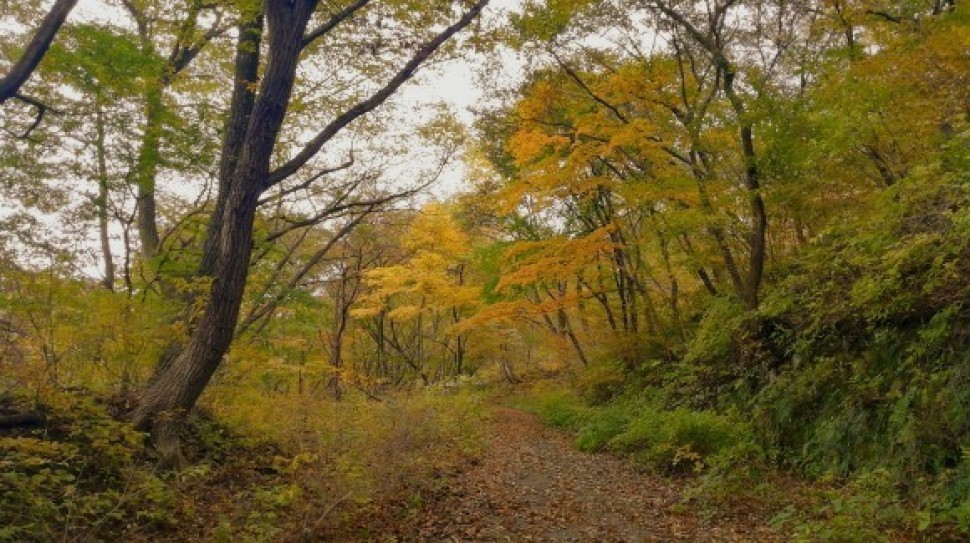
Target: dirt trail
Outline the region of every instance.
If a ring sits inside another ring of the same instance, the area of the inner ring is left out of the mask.
[[[580,542],[773,541],[777,539],[764,524],[748,517],[704,519],[680,503],[681,493],[675,483],[640,473],[628,462],[605,455],[586,454],[573,448],[568,436],[544,426],[529,414],[509,409],[497,409],[490,446],[477,464],[456,477],[425,507],[420,516],[399,535],[403,541],[575,541]]]

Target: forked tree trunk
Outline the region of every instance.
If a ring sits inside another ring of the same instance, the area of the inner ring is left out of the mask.
[[[196,2],[189,5],[183,19],[179,20],[180,31],[172,47],[172,52],[151,79],[144,95],[145,105],[145,125],[137,155],[133,182],[137,190],[136,211],[137,227],[142,257],[146,261],[158,255],[161,249],[161,241],[157,221],[156,186],[161,157],[160,145],[162,141],[166,112],[164,97],[175,76],[186,68],[212,39],[221,33],[216,24],[198,39],[193,38],[204,3]],[[153,19],[134,3],[125,1],[124,5],[135,21],[143,52],[153,57],[158,55],[153,42]],[[163,282],[163,289],[173,290]]]
[[[768,219],[764,200],[761,193],[761,174],[758,167],[753,133],[754,121],[750,117],[743,99],[734,87],[737,74],[736,67],[727,57],[723,48],[724,40],[716,19],[712,19],[708,33],[703,32],[683,14],[661,0],[652,0],[654,6],[688,33],[694,41],[708,52],[720,76],[720,86],[739,123],[739,137],[744,165],[744,188],[748,194],[751,228],[747,235],[749,248],[749,264],[746,277],[742,280],[733,263],[722,233],[711,229],[724,253],[726,263],[736,290],[745,308],[752,311],[757,309],[759,304],[759,291],[762,280],[766,257]],[[727,2],[717,8],[718,16],[722,16],[733,3]],[[699,187],[703,189],[703,184],[699,182]],[[707,197],[702,194],[702,200]]]
[[[263,17],[258,5],[256,12],[244,12],[239,27],[235,54],[234,83],[228,116],[225,124],[218,178],[216,204],[211,217],[203,244],[203,252],[198,271],[199,277],[211,277],[214,272],[220,249],[220,231],[222,220],[242,146],[245,140],[255,101],[255,84],[257,80],[260,62],[260,52],[263,29]],[[172,361],[178,356],[183,346],[182,338],[175,338],[166,346],[152,375],[150,382],[154,381],[167,370]],[[193,310],[195,300],[190,298],[186,302],[185,316],[191,327],[194,323],[196,316]]]
[[[134,415],[134,423],[137,428],[151,431],[159,452],[176,462],[178,458],[177,426],[187,411],[192,408],[208,383],[230,346],[238,318],[252,251],[254,218],[258,199],[270,170],[270,161],[292,92],[304,31],[316,5],[313,0],[290,2],[268,2],[265,11],[269,32],[269,46],[266,70],[240,151],[219,229],[218,248],[207,305],[189,340],[167,367],[146,390]]]
[[[173,344],[171,361],[162,365],[146,389],[133,417],[136,428],[151,431],[157,449],[172,464],[179,465],[178,427],[204,390],[229,348],[235,332],[249,268],[253,242],[253,226],[260,193],[301,168],[325,143],[350,122],[379,106],[403,84],[440,46],[477,17],[489,0],[480,0],[458,21],[422,47],[383,88],[336,118],[294,159],[270,175],[271,160],[291,96],[307,25],[317,5],[317,0],[273,0],[265,3],[264,12],[268,40],[266,68],[243,135],[234,153],[234,134],[227,133],[221,173],[233,172],[228,178],[221,175],[220,190],[225,190],[224,205],[219,210],[205,250],[212,259],[203,262],[201,273],[206,276],[211,261],[211,284],[207,303],[199,320],[190,322],[192,333],[185,345]],[[325,32],[368,3],[360,0],[336,15],[314,33]],[[234,110],[230,118],[230,133],[238,114],[245,115],[245,106],[235,98],[246,98],[245,94],[234,93]],[[245,62],[237,56],[237,75]],[[251,31],[258,32],[258,23]]]

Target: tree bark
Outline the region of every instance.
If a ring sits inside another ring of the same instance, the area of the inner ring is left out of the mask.
[[[209,276],[213,273],[217,256],[222,219],[241,147],[245,139],[256,96],[254,88],[257,81],[260,62],[260,50],[264,23],[262,14],[254,13],[244,17],[239,26],[235,56],[234,83],[229,112],[226,122],[219,168],[216,203],[207,230],[199,271],[201,276]]]
[[[214,272],[219,250],[220,230],[228,196],[241,148],[245,139],[256,96],[255,88],[260,62],[260,49],[264,24],[262,14],[257,7],[257,11],[243,14],[239,26],[235,53],[234,84],[222,145],[218,181],[216,203],[208,225],[198,272],[199,277],[211,277]],[[167,370],[172,361],[178,356],[183,346],[181,339],[174,339],[166,347],[159,359],[150,381],[154,381]],[[186,304],[190,325],[196,317],[190,308],[194,305],[190,299]],[[151,223],[156,224],[153,209]]]
[[[145,391],[133,421],[137,428],[152,431],[154,441],[162,454],[173,457],[178,448],[176,426],[201,395],[231,344],[243,296],[252,248],[253,226],[258,197],[269,173],[270,162],[292,92],[304,31],[316,5],[314,0],[289,2],[266,2],[265,12],[269,41],[266,69],[248,126],[221,218],[217,253],[207,305],[187,344]]]
[[[156,177],[160,160],[161,125],[164,112],[163,91],[160,81],[157,87],[149,89],[145,97],[145,127],[140,144],[135,166],[136,204],[136,223],[142,257],[147,260],[158,254],[160,243],[160,238],[157,226],[155,192]]]
[[[266,68],[241,142],[226,196],[224,210],[218,215],[217,241],[213,248],[214,261],[208,301],[187,342],[170,363],[147,387],[133,417],[135,428],[150,431],[160,453],[174,461],[178,461],[178,427],[204,390],[230,347],[238,320],[253,247],[253,227],[260,194],[273,185],[270,173],[271,161],[293,89],[307,25],[316,8],[317,0],[273,1],[265,2],[263,10],[268,40]],[[323,142],[352,120],[378,106],[411,75],[428,56],[447,39],[472,22],[489,0],[479,0],[461,20],[444,31],[420,50],[388,84],[367,100],[340,116],[314,142]],[[303,165],[306,157],[301,155],[299,164],[287,163],[297,168]]]

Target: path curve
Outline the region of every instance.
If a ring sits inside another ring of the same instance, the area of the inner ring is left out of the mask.
[[[454,478],[426,504],[419,516],[397,535],[401,541],[518,542],[522,541],[589,542],[656,542],[777,541],[770,529],[757,519],[735,515],[730,518],[703,518],[682,504],[682,493],[674,481],[652,477],[639,471],[629,462],[604,454],[586,454],[574,448],[569,437],[543,425],[531,415],[513,409],[499,408],[495,410],[493,428],[489,445],[479,461]]]

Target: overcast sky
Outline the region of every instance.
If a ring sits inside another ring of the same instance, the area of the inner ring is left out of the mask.
[[[393,100],[398,107],[395,114],[408,114],[407,123],[413,123],[417,119],[429,120],[436,105],[444,104],[463,123],[470,125],[474,119],[472,108],[481,107],[488,96],[480,81],[487,80],[490,87],[509,87],[520,81],[523,73],[523,64],[515,54],[503,54],[498,71],[492,70],[485,75],[480,68],[486,64],[485,57],[463,53],[461,59],[434,63],[419,72],[413,80],[407,83]],[[415,143],[404,146],[415,150],[411,157],[402,156],[395,159],[393,169],[386,177],[390,179],[414,179],[429,169],[427,159],[429,155],[425,142],[402,124],[394,130],[402,138],[413,137]],[[129,19],[118,10],[117,3],[100,0],[81,0],[68,19],[67,24],[82,22],[117,22]],[[438,182],[431,189],[427,197],[444,198],[464,188],[465,169],[459,157],[442,174]],[[509,12],[518,10],[523,0],[492,0],[483,15],[486,27],[507,18]],[[194,196],[188,192],[197,190],[183,184],[173,184],[161,179],[159,189],[189,199]],[[91,228],[90,239],[77,241],[84,246],[89,244],[94,248],[96,231]],[[54,216],[42,221],[55,231],[60,220]],[[22,34],[34,29],[15,29],[8,25],[1,30]],[[0,218],[12,211],[0,204]],[[96,275],[97,264],[93,262],[92,275]],[[389,103],[384,112],[392,110]],[[120,236],[114,231],[116,242]]]

